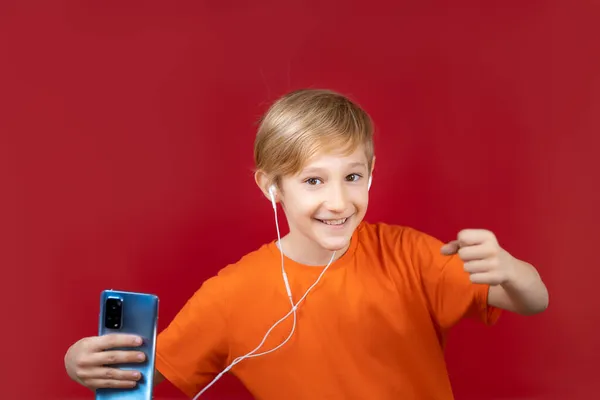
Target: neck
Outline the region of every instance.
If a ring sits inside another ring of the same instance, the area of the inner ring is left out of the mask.
[[[302,235],[289,233],[281,239],[281,243],[278,246],[280,250],[289,258],[298,263],[309,266],[322,266],[326,265],[330,262],[334,252],[323,248],[311,240]],[[336,251],[333,262],[343,256],[349,247],[349,242],[345,247]]]

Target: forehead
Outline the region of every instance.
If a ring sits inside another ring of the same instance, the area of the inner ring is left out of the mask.
[[[307,160],[304,164],[301,172],[311,169],[321,169],[340,168],[357,167],[364,166],[366,169],[368,162],[365,150],[364,145],[360,145],[350,152],[346,151],[341,151],[329,150],[320,152]]]

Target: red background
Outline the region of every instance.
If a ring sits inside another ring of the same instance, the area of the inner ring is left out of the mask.
[[[507,315],[491,330],[465,322],[453,333],[448,350],[449,365],[457,399],[598,399],[596,380],[600,358],[597,265],[600,104],[600,7],[590,1],[419,2],[397,1],[198,1],[150,3],[141,1],[3,1],[0,5],[0,183],[0,260],[2,289],[0,307],[1,399],[92,399],[91,393],[68,380],[63,369],[63,353],[74,340],[96,333],[99,291],[108,288],[153,292],[160,296],[162,329],[204,279],[276,235],[271,210],[252,180],[252,148],[256,121],[271,100],[289,90],[304,87],[326,87],[352,95],[372,114],[377,126],[377,165],[368,220],[412,225],[448,241],[461,228],[482,227],[493,230],[507,249],[537,265],[551,292],[551,306],[545,314],[529,318]],[[226,378],[205,396],[209,398],[247,399],[236,380]],[[183,398],[169,383],[157,388],[157,399]]]

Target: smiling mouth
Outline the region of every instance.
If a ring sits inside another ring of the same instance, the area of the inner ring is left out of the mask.
[[[317,219],[317,220],[327,225],[334,226],[340,226],[344,224],[349,218],[344,218],[340,219],[327,219],[329,220]]]

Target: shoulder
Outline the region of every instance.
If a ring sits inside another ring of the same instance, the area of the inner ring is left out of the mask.
[[[426,248],[437,247],[441,242],[436,238],[422,231],[412,227],[381,222],[373,223],[363,221],[357,229],[357,234],[359,239],[362,244],[370,245],[400,247],[406,250],[416,250]]]
[[[223,279],[232,280],[236,280],[241,278],[245,278],[249,275],[256,276],[271,270],[274,262],[278,261],[278,254],[275,246],[271,241],[246,254],[235,262],[228,265],[223,268],[218,272],[217,276]]]
[[[368,254],[401,265],[411,265],[419,268],[444,264],[447,260],[441,253],[441,249],[443,244],[440,240],[430,234],[413,227],[385,223],[381,222],[375,223],[362,222],[357,231],[359,246]]]
[[[215,274],[204,280],[188,299],[176,318],[179,325],[190,323],[197,324],[197,321],[218,321],[224,319],[228,319],[232,309],[239,308],[244,309],[240,305],[246,304],[260,293],[264,292],[264,288],[272,281],[277,269],[276,261],[277,257],[273,255],[269,244],[266,244],[243,256],[237,261],[224,267]]]
[[[241,257],[236,261],[220,269],[215,275],[204,281],[200,291],[206,290],[224,299],[230,299],[234,297],[243,297],[246,292],[256,291],[261,285],[266,285],[277,270],[278,257],[274,250],[274,244],[271,242],[265,244]]]

